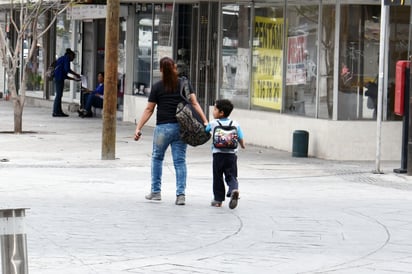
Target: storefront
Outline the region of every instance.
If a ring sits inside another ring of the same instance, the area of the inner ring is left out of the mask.
[[[146,102],[151,83],[159,79],[158,60],[165,55],[175,58],[182,73],[188,75],[195,87],[203,107],[208,109],[216,98],[227,98],[233,101],[236,108],[233,115],[244,127],[248,143],[291,151],[293,131],[298,129],[309,130],[309,155],[331,159],[374,159],[376,151],[376,104],[368,103],[367,91],[368,83],[376,81],[378,73],[381,2],[376,0],[356,1],[305,1],[304,5],[299,1],[275,1],[266,2],[246,2],[152,3],[137,4],[128,17],[128,26],[133,28],[134,61],[131,75],[126,72],[126,87],[124,120],[133,121],[139,116]],[[394,73],[396,61],[408,59],[409,54],[409,34],[410,0],[403,6],[390,6],[389,12],[388,32],[385,73],[383,87],[382,159],[400,160],[401,134],[401,118],[393,114]]]
[[[72,46],[78,51],[79,59],[79,68],[85,80],[81,85],[86,85],[89,89],[93,89],[97,84],[97,73],[105,71],[105,56],[106,19],[107,12],[106,5],[97,4],[91,5],[78,4],[69,9],[66,13],[62,15],[62,20],[71,24],[72,26],[71,30],[73,34],[72,40]],[[121,5],[119,12],[119,31],[118,54],[117,66],[118,76],[118,110],[123,109],[124,80],[125,76],[126,58],[126,20],[128,12],[127,6]],[[80,84],[75,84],[73,97],[80,101]]]
[[[329,159],[374,159],[376,154],[376,106],[366,95],[370,82],[374,82],[378,75],[381,25],[381,0],[304,1],[273,1],[166,2],[121,1],[119,53],[119,73],[124,94],[123,120],[134,122],[141,114],[146,104],[151,85],[160,79],[158,60],[164,56],[171,56],[176,60],[180,73],[188,76],[196,90],[201,105],[208,112],[217,98],[229,98],[235,103],[235,110],[231,116],[240,122],[246,134],[247,143],[290,151],[292,147],[292,135],[294,130],[309,130],[309,155]],[[404,6],[389,6],[389,19],[385,27],[388,34],[383,87],[382,136],[382,160],[400,160],[402,119],[393,114],[393,99],[396,60],[406,60],[410,53],[410,0]],[[104,19],[86,12],[87,18],[70,18],[66,17],[56,28],[70,31],[70,46],[78,51],[79,61],[74,64],[91,77],[104,67]],[[65,42],[56,37],[57,44]],[[69,20],[72,27],[66,28]],[[149,123],[154,125],[154,116]]]

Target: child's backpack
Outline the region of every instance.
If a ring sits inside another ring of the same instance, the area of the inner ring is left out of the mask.
[[[232,120],[229,124],[225,126],[220,123],[220,121],[216,121],[219,125],[214,128],[213,135],[213,144],[215,148],[222,149],[236,149],[238,145],[238,133],[237,128],[236,126],[232,126],[233,121]]]

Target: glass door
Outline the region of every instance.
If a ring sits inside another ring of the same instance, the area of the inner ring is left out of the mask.
[[[208,106],[213,105],[216,98],[217,51],[218,45],[217,36],[219,17],[219,13],[215,11],[219,10],[219,4],[216,2],[200,2],[199,5],[194,6],[193,11],[193,17],[197,27],[193,29],[197,42],[196,48],[194,50],[192,57],[193,62],[192,63],[197,65],[192,67],[192,75],[196,80],[196,91],[199,102],[207,116],[208,114]]]
[[[159,61],[162,57],[166,56],[173,57],[172,46],[173,39],[172,22],[172,17],[175,5],[164,3],[162,4],[138,4],[137,7],[135,42],[135,57],[134,72],[133,93],[135,95],[146,95],[150,92],[150,88],[153,82],[160,80]]]
[[[222,51],[220,86],[219,97],[232,100],[236,107],[248,109],[250,100],[249,92],[250,66],[250,17],[251,9],[249,5],[229,4],[224,4],[222,7]]]

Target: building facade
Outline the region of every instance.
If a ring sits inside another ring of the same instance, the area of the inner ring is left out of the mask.
[[[366,95],[376,89],[379,72],[381,21],[382,8],[380,0],[235,1],[197,1],[150,2],[129,0],[122,1],[119,22],[119,108],[123,110],[123,120],[134,122],[141,114],[146,104],[151,85],[160,79],[159,61],[164,55],[175,58],[180,73],[189,77],[195,89],[201,105],[208,114],[216,98],[228,98],[236,105],[232,117],[239,121],[245,132],[247,143],[291,151],[293,131],[306,129],[309,133],[309,156],[340,160],[375,160],[377,149],[377,139],[380,135],[380,148],[382,160],[399,160],[401,155],[402,117],[395,115],[393,109],[396,61],[407,59],[410,54],[410,0],[399,6],[385,6],[388,15],[382,30],[388,35],[385,41],[382,107],[382,123],[377,123],[376,103]],[[74,64],[89,80],[89,85],[94,86],[96,72],[104,70],[104,59],[105,5],[76,5],[63,16],[56,26],[68,30],[69,45],[78,52],[78,61]],[[79,86],[70,86],[71,100],[78,100]],[[57,34],[56,44],[63,43]],[[148,123],[154,125],[154,117]]]
[[[377,147],[376,103],[368,104],[368,86],[371,91],[378,78],[381,23],[381,1],[344,1],[261,1],[247,2],[147,3],[139,3],[129,9],[127,30],[133,29],[129,42],[134,47],[129,51],[134,57],[134,64],[129,64],[128,71],[133,71],[133,75],[126,74],[126,91],[124,101],[124,120],[132,121],[139,116],[146,102],[145,96],[150,90],[150,85],[159,79],[158,60],[166,54],[176,59],[181,73],[187,75],[194,85],[203,107],[207,110],[217,98],[228,98],[234,102],[236,109],[233,115],[244,126],[248,143],[290,151],[292,147],[292,135],[295,130],[307,130],[309,134],[309,155],[329,159],[375,159]],[[384,71],[381,145],[382,159],[395,160],[401,158],[401,117],[396,116],[393,111],[396,61],[408,59],[409,53],[409,39],[410,3],[400,6],[387,6],[388,19],[384,29],[388,32]]]

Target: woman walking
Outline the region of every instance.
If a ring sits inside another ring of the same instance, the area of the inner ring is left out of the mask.
[[[180,94],[180,88],[184,81],[179,79],[176,65],[173,59],[165,57],[160,60],[160,71],[162,74],[162,79],[153,85],[149,96],[147,105],[136,127],[135,134],[135,141],[139,140],[142,135],[142,128],[152,115],[157,105],[156,126],[154,130],[152,155],[151,170],[151,192],[144,197],[149,200],[161,201],[161,190],[162,168],[165,152],[170,145],[175,170],[176,180],[176,205],[185,205],[185,200],[186,178],[187,174],[186,161],[186,154],[187,144],[180,139],[179,126],[176,117],[176,110],[178,103],[185,101]],[[194,108],[199,114],[205,125],[207,125],[208,121],[198,102],[191,86],[189,84],[190,92],[190,101]]]

